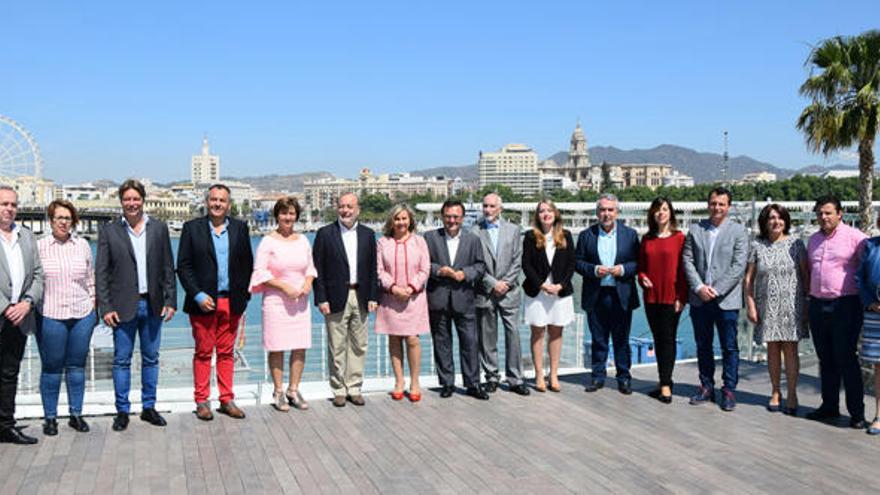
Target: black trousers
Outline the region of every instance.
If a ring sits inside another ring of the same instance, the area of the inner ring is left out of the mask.
[[[810,328],[816,352],[819,359],[822,400],[821,408],[833,412],[838,412],[841,378],[844,384],[847,409],[851,417],[861,419],[864,415],[864,395],[863,382],[857,354],[857,345],[863,322],[863,310],[859,296],[845,296],[835,299],[827,300],[811,297],[809,307]]]
[[[17,391],[17,385],[20,366],[27,340],[26,336],[21,332],[19,328],[12,325],[6,319],[2,317],[2,327],[0,327],[0,431],[6,430],[15,426],[15,399]]]
[[[477,387],[480,383],[478,342],[475,313],[464,314],[455,312],[451,310],[443,310],[439,311],[430,311],[429,315],[434,352],[439,382],[441,386],[453,386],[455,373],[452,344],[452,326],[454,322],[458,337],[460,362],[463,380],[465,387]]]
[[[674,368],[676,353],[676,338],[681,312],[675,312],[674,305],[666,304],[645,304],[645,313],[653,336],[660,386],[673,386],[672,376]]]

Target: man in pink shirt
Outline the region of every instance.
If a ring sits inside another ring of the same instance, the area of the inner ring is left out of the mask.
[[[810,269],[810,291],[809,318],[814,344],[819,361],[822,399],[822,406],[807,415],[810,420],[827,420],[839,417],[839,394],[841,377],[844,383],[847,407],[850,414],[850,427],[865,429],[863,384],[856,351],[863,315],[856,278],[861,253],[867,236],[860,231],[841,222],[841,205],[838,199],[832,196],[825,196],[818,199],[814,207],[820,230],[810,237],[808,247],[808,257]]]

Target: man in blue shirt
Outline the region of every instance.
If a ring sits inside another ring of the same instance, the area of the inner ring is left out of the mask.
[[[184,311],[189,314],[195,342],[193,369],[195,390],[196,416],[205,421],[213,419],[210,401],[210,381],[212,356],[216,350],[216,370],[220,404],[219,412],[238,419],[244,418],[245,414],[234,402],[233,382],[234,370],[234,345],[240,321],[250,296],[248,288],[253,265],[253,256],[247,223],[227,216],[230,205],[230,191],[224,184],[215,184],[209,188],[206,199],[207,215],[184,223],[178,253],[178,275],[185,292]]]
[[[632,312],[639,304],[635,283],[639,248],[638,233],[617,220],[618,212],[618,201],[614,195],[604,194],[598,199],[596,208],[598,223],[583,231],[579,236],[576,253],[576,271],[583,276],[582,308],[587,312],[589,329],[592,336],[591,352],[592,376],[585,389],[588,393],[603,388],[606,375],[606,365],[609,349],[609,335],[613,341],[615,365],[619,391],[627,395],[631,394],[631,354],[629,342]]]

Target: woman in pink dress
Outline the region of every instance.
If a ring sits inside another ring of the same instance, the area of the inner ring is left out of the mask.
[[[430,273],[430,261],[428,248],[424,239],[414,233],[415,219],[413,211],[406,205],[398,205],[392,208],[383,230],[383,237],[378,240],[377,251],[377,272],[383,291],[377,313],[375,327],[376,333],[389,335],[389,349],[396,383],[390,397],[395,400],[401,400],[404,396],[403,355],[403,341],[406,341],[410,378],[409,401],[416,402],[420,400],[419,374],[421,365],[421,349],[419,335],[430,331],[427,298],[424,290]]]
[[[283,197],[276,202],[273,211],[278,226],[276,230],[263,238],[258,246],[250,286],[251,293],[263,292],[262,317],[264,347],[268,352],[268,361],[274,385],[273,406],[280,411],[288,411],[290,405],[302,410],[308,409],[308,404],[298,390],[305,363],[305,350],[311,347],[311,334],[312,326],[309,299],[313,281],[317,274],[313,263],[311,246],[305,236],[296,232],[294,227],[302,209],[294,197]],[[283,365],[284,351],[291,351],[289,362],[290,372],[289,384],[286,393],[283,389]]]

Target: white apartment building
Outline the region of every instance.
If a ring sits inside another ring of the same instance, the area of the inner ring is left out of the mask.
[[[508,144],[497,152],[480,152],[478,165],[479,177],[479,188],[494,184],[509,186],[515,194],[530,195],[540,192],[540,184],[537,153],[527,146],[522,144]]]
[[[693,177],[687,175],[680,172],[674,169],[670,174],[663,177],[663,185],[667,187],[693,187],[695,184]]]
[[[756,172],[744,174],[742,178],[742,183],[752,183],[771,182],[775,182],[777,179],[777,175],[773,173],[764,171],[759,171],[761,172]]]
[[[219,181],[220,173],[220,160],[219,156],[210,154],[209,145],[207,135],[203,139],[201,154],[192,156],[191,167],[191,182],[194,184],[212,184]]]

